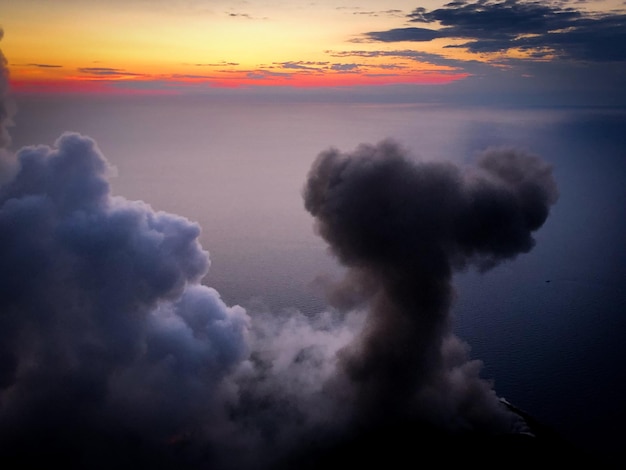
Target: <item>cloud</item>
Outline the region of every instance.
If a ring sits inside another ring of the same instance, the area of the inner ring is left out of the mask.
[[[349,12],[353,15],[368,16],[376,17],[381,16],[404,16],[404,12],[398,9],[376,10],[363,10],[362,7],[346,6],[339,6],[334,8],[338,11],[345,11]]]
[[[250,20],[267,20],[270,18],[266,17],[257,17],[252,15],[248,13],[228,12],[226,12],[227,16],[231,17],[232,18],[244,18]]]
[[[278,65],[284,69],[288,69],[308,71],[321,71],[329,62],[323,62],[301,61],[288,61],[286,62],[274,62],[273,65]]]
[[[249,19],[251,19],[251,15],[244,13],[227,13],[229,17],[241,17]]]
[[[456,2],[448,4],[439,9],[428,11],[423,8],[418,8],[408,15],[411,22],[426,23],[436,22],[445,27],[444,31],[448,36],[461,37],[472,37],[513,38],[522,33],[543,33],[547,31],[562,29],[570,26],[573,21],[581,17],[581,13],[572,8],[563,8],[544,2],[511,0],[502,2],[487,1],[473,2]]]
[[[28,146],[17,152],[18,172],[0,188],[0,443],[0,462],[7,464],[45,459],[81,469],[97,464],[128,468],[136,464],[169,468],[204,468],[263,468],[298,447],[298,441],[315,430],[317,436],[326,436],[334,426],[324,425],[337,402],[322,389],[335,370],[334,354],[351,340],[356,323],[348,316],[325,312],[307,317],[295,311],[276,314],[254,305],[250,314],[240,306],[227,306],[215,290],[200,283],[209,267],[208,253],[199,245],[200,226],[182,217],[154,210],[147,204],[112,195],[108,180],[112,170],[93,140],[77,133],[65,133],[51,146]]]
[[[626,14],[622,11],[605,13],[585,12],[557,4],[532,1],[510,0],[502,2],[485,1],[471,2],[462,1],[450,3],[441,8],[429,11],[420,6],[407,16],[411,22],[438,25],[438,29],[418,28],[405,28],[366,33],[365,37],[371,40],[384,42],[407,41],[428,41],[436,38],[467,39],[467,42],[453,46],[465,48],[474,53],[501,52],[518,49],[530,52],[537,58],[549,55],[555,55],[563,59],[594,62],[613,61],[622,61],[626,59],[626,51],[621,46],[626,40]]]
[[[168,78],[170,78],[174,80],[189,79],[197,79],[201,80],[214,78],[211,76],[204,75],[186,74],[173,74],[168,76]]]
[[[193,66],[200,67],[214,67],[233,66],[237,66],[240,64],[236,62],[232,62],[222,61],[223,62],[215,63],[198,63],[192,64]]]
[[[50,64],[32,63],[28,63],[30,64],[25,64],[30,67],[45,68],[60,68],[64,67],[62,65]]]
[[[246,73],[246,77],[250,79],[259,80],[263,80],[274,77],[280,77],[288,79],[292,77],[292,73],[281,72],[277,72],[265,70],[256,70],[254,71],[250,71]]]
[[[404,11],[397,9],[388,9],[390,10],[374,11],[356,11],[352,12],[353,15],[366,16],[377,17],[381,16],[385,16],[400,17],[404,15]]]
[[[354,72],[358,71],[361,66],[361,64],[353,63],[336,63],[331,65],[330,69],[334,71],[345,72]]]
[[[371,32],[364,34],[367,38],[374,41],[387,42],[401,42],[405,41],[420,42],[427,42],[439,37],[442,37],[438,31],[425,28],[409,27],[405,28],[398,28],[385,31]]]
[[[93,141],[77,134],[65,134],[52,146],[27,147],[17,152],[19,170],[13,179],[0,188],[0,234],[2,258],[0,269],[1,336],[0,359],[1,441],[15,443],[14,452],[25,451],[24,446],[42,445],[42,452],[53,451],[60,438],[70,452],[93,437],[121,442],[138,435],[148,448],[186,430],[199,414],[211,421],[220,396],[223,380],[247,354],[246,337],[248,317],[242,308],[225,306],[215,291],[199,284],[210,263],[197,240],[200,228],[182,217],[153,211],[148,205],[111,196],[107,176],[110,169]]]
[[[407,59],[422,63],[427,63],[439,66],[449,67],[456,71],[463,70],[474,73],[478,73],[493,69],[492,65],[487,64],[477,61],[453,59],[445,57],[440,54],[405,49],[403,50],[364,50],[340,51],[324,51],[332,57],[358,57],[371,58],[386,57],[396,59]],[[388,64],[381,66],[382,68],[389,67],[398,67],[398,64]]]
[[[358,323],[330,311],[307,317],[295,311],[273,313],[252,305],[250,313],[238,306],[227,306],[215,290],[200,283],[210,265],[208,254],[199,244],[200,226],[178,215],[154,211],[148,204],[112,195],[108,177],[114,172],[92,139],[75,133],[65,133],[51,146],[23,147],[15,156],[17,170],[0,188],[0,461],[3,465],[26,464],[44,460],[71,468],[87,468],[97,464],[125,468],[148,466],[158,468],[266,468],[297,448],[307,435],[327,436],[336,425],[325,424],[335,411],[336,401],[321,388],[335,370],[335,352],[349,342]]]
[[[139,74],[126,71],[127,70],[117,68],[101,67],[82,67],[77,69],[79,72],[95,76],[111,77],[112,76],[144,76],[143,74]]]

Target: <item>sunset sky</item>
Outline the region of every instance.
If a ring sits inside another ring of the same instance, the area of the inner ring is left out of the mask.
[[[625,460],[626,330],[626,210],[626,0],[0,0],[0,468],[65,468],[264,470],[429,466],[434,462],[503,466],[508,454],[529,468],[540,459],[593,468]]]
[[[503,88],[513,92],[531,90],[589,96],[590,101],[614,103],[626,78],[626,8],[622,0],[569,1],[445,2],[434,0],[287,1],[127,0],[24,0],[3,2],[0,24],[5,34],[1,46],[10,66],[12,87],[16,92],[201,93],[231,88],[282,87],[301,89],[372,85],[453,84],[471,89]]]

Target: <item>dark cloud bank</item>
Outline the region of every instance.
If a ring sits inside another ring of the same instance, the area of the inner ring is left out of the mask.
[[[453,301],[452,273],[473,265],[483,271],[533,248],[532,232],[541,227],[558,195],[550,168],[538,157],[510,149],[489,149],[471,169],[450,164],[417,162],[393,141],[361,146],[348,155],[332,149],[318,155],[304,187],[304,203],[333,253],[347,269],[345,280],[327,283],[329,307],[309,318],[296,311],[271,312],[226,305],[215,290],[200,283],[209,267],[208,253],[198,244],[199,226],[180,216],[156,211],[145,203],[111,195],[108,179],[111,169],[94,141],[77,133],[65,133],[53,145],[25,147],[11,156],[0,189],[0,462],[8,467],[42,464],[72,468],[209,468],[214,469],[325,468],[381,462],[392,466],[406,460],[438,456],[446,461],[492,458],[516,437],[533,440],[527,423],[498,399],[490,383],[480,377],[481,363],[469,358],[468,346],[451,333],[450,305]]]
[[[626,60],[626,49],[622,46],[626,40],[626,13],[622,11],[602,13],[579,10],[569,6],[564,2],[552,2],[515,0],[497,1],[482,0],[474,2],[454,1],[431,11],[419,6],[407,16],[409,22],[428,25],[439,24],[439,29],[416,27],[401,28],[367,33],[366,37],[371,40],[384,42],[407,41],[428,41],[438,38],[462,39],[468,41],[452,47],[462,47],[473,53],[500,52],[515,49],[531,51],[536,59],[553,55],[565,59],[595,62],[613,62]]]

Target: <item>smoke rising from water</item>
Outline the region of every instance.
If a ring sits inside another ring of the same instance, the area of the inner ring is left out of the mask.
[[[394,424],[415,419],[437,428],[453,431],[484,430],[507,432],[516,421],[500,404],[490,386],[479,377],[480,364],[468,360],[467,347],[451,333],[450,308],[453,300],[452,273],[473,264],[482,271],[530,250],[534,244],[532,233],[542,225],[558,195],[550,167],[535,156],[511,149],[490,149],[479,157],[476,168],[463,170],[449,163],[415,162],[396,143],[385,141],[377,145],[361,145],[353,153],[343,154],[334,149],[321,153],[312,168],[304,191],[306,209],[316,218],[317,229],[341,263],[349,268],[346,278],[335,286],[329,297],[340,300],[338,306],[366,305],[367,315],[365,329],[354,341],[339,353],[340,369],[338,384],[354,407],[355,419],[363,426]]]
[[[335,353],[350,341],[357,322],[329,311],[309,318],[296,311],[273,313],[256,306],[253,312],[225,305],[215,290],[200,283],[209,269],[209,258],[198,242],[201,227],[180,216],[155,211],[147,204],[111,195],[108,178],[112,170],[92,139],[75,133],[65,133],[51,146],[24,147],[15,156],[18,170],[11,180],[0,186],[0,445],[0,462],[35,463],[29,459],[49,459],[70,468],[86,468],[96,464],[123,467],[150,465],[160,468],[204,468],[262,468],[291,451],[299,440],[319,429],[325,434],[334,401],[321,387],[334,373]]]
[[[145,204],[111,196],[107,178],[108,166],[92,140],[77,134],[64,134],[52,147],[27,147],[18,152],[19,171],[13,180],[0,188],[0,324],[0,437],[19,446],[27,445],[37,432],[37,443],[55,453],[67,446],[71,452],[98,434],[123,440],[135,435],[153,445],[188,429],[199,418],[215,421],[224,412],[216,404],[227,399],[230,393],[225,379],[248,353],[246,341],[248,317],[243,308],[226,306],[215,291],[198,283],[209,267],[208,257],[198,243],[199,227],[184,218],[154,211]]]
[[[481,362],[469,360],[468,347],[451,333],[452,273],[473,264],[483,271],[532,248],[532,232],[541,226],[558,194],[549,167],[537,157],[513,150],[493,149],[482,154],[475,169],[462,169],[451,164],[414,162],[398,145],[388,141],[344,154],[332,149],[321,153],[312,168],[304,189],[305,207],[315,216],[319,232],[348,271],[345,279],[329,287],[329,307],[311,317],[294,310],[272,312],[260,307],[227,306],[215,290],[201,283],[210,266],[208,253],[199,245],[200,226],[180,216],[156,211],[146,203],[112,195],[109,180],[111,168],[93,140],[76,133],[65,133],[51,146],[28,146],[9,156],[15,168],[0,184],[0,462],[26,464],[44,461],[70,468],[196,468],[233,469],[273,467],[282,462],[309,462],[310,452],[327,450],[347,436],[407,424],[453,434],[468,431],[508,433],[519,423],[502,407],[489,383],[480,378]],[[10,122],[6,62],[2,56],[1,102],[3,143],[11,142],[4,126]]]

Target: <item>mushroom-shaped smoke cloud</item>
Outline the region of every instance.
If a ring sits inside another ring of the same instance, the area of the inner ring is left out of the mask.
[[[352,153],[344,154],[334,149],[321,153],[310,171],[304,192],[306,209],[316,218],[316,227],[340,262],[348,268],[345,279],[333,287],[329,297],[339,307],[349,310],[359,305],[367,311],[366,324],[361,334],[339,353],[340,365],[334,386],[353,406],[354,419],[360,428],[398,425],[405,422],[416,422],[437,430],[453,431],[506,432],[516,425],[517,418],[503,408],[489,384],[479,377],[480,364],[469,360],[466,346],[451,333],[450,307],[453,299],[452,274],[472,264],[483,270],[530,250],[535,244],[531,234],[545,222],[550,206],[557,201],[557,189],[549,166],[536,156],[512,149],[489,149],[480,156],[475,167],[464,170],[450,163],[417,162],[392,141],[384,141],[376,145],[361,145]]]

